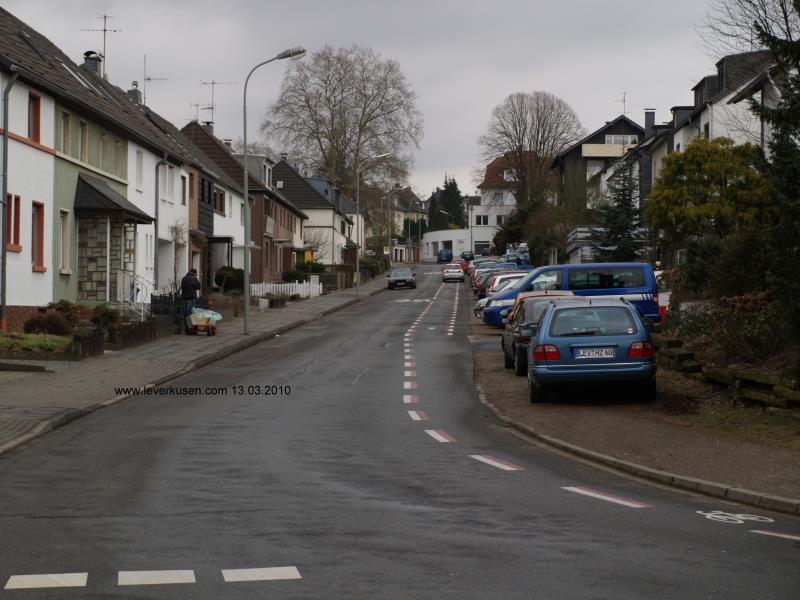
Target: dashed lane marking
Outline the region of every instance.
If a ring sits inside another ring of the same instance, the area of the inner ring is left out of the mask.
[[[445,443],[452,443],[457,441],[443,430],[425,430],[425,432],[438,442]]]
[[[523,471],[525,468],[503,460],[492,456],[484,455],[469,455],[471,458],[503,470],[510,471]]]
[[[416,362],[414,361],[405,361],[404,363],[404,367],[409,368],[415,368],[416,366]]]
[[[196,583],[194,570],[159,570],[155,571],[119,571],[118,576],[118,586],[135,585],[151,585],[174,584],[191,584]]]
[[[562,489],[590,497],[632,508],[649,508],[652,506],[640,502],[615,496],[587,488],[575,487],[563,487]]]
[[[416,371],[407,370],[405,371],[404,372],[404,377],[416,377]]]
[[[417,389],[417,382],[413,381],[405,381],[404,384],[404,389]]]
[[[87,582],[88,573],[82,573],[41,574],[21,575],[14,575],[9,577],[4,589],[8,590],[13,589],[61,588],[62,587],[85,587]]]
[[[796,541],[800,541],[800,535],[796,535],[780,532],[761,530],[750,530],[751,534],[752,533],[763,535]]]
[[[293,566],[285,567],[258,568],[240,569],[223,569],[222,574],[223,578],[226,583],[239,582],[260,581],[281,580],[300,579],[302,578],[297,568]]]
[[[417,395],[404,394],[403,397],[403,402],[407,404],[413,404],[418,403],[419,399]]]
[[[415,421],[425,421],[429,420],[427,414],[423,411],[408,411],[410,418]]]

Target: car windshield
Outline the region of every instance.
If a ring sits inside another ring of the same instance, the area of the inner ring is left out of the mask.
[[[629,309],[624,306],[602,306],[598,307],[562,308],[557,310],[550,326],[550,335],[555,337],[593,335],[631,335],[637,332],[637,328]]]
[[[409,269],[396,269],[391,272],[391,277],[411,277],[413,272]]]

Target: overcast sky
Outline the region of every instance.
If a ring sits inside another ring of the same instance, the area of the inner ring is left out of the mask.
[[[81,28],[101,28],[104,10],[113,17],[108,26],[122,31],[108,34],[107,68],[110,81],[126,89],[143,75],[143,57],[147,54],[148,76],[168,79],[148,84],[147,104],[180,128],[195,115],[194,103],[209,104],[212,90],[199,82],[213,80],[237,83],[215,87],[216,133],[221,139],[242,137],[241,100],[243,80],[251,67],[290,46],[301,45],[312,51],[327,44],[339,46],[366,45],[398,61],[417,94],[425,132],[416,156],[410,184],[425,197],[451,173],[464,193],[474,193],[473,171],[481,165],[477,140],[486,127],[492,108],[513,91],[550,91],[571,105],[588,131],[623,113],[622,92],[627,91],[627,115],[642,125],[644,108],[655,107],[657,122],[668,120],[670,106],[692,103],[691,86],[704,75],[713,71],[715,59],[705,53],[696,30],[707,10],[705,0],[361,0],[225,1],[203,0],[3,0],[3,7],[49,38],[79,64],[86,49],[102,50],[102,33],[82,32]],[[277,95],[285,66],[276,62],[257,71],[249,85],[249,138],[257,136],[257,123]]]

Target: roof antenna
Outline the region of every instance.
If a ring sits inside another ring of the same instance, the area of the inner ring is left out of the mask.
[[[201,81],[199,85],[207,86],[211,86],[211,102],[209,106],[201,108],[204,110],[210,110],[211,114],[210,120],[213,122],[214,120],[214,114],[216,106],[214,101],[214,97],[215,87],[218,85],[236,85],[238,82],[231,82],[217,81],[212,79],[211,81]]]
[[[143,104],[146,105],[147,103],[147,83],[151,81],[164,81],[168,78],[152,77],[147,75],[146,56],[145,53],[143,60]]]
[[[108,29],[108,19],[113,19],[113,17],[104,12],[102,16],[96,17],[103,20],[103,29],[80,29],[80,31],[95,32],[103,32],[103,50],[102,54],[103,58],[102,67],[102,76],[106,78],[107,52],[107,34],[112,33],[121,32],[121,29]]]

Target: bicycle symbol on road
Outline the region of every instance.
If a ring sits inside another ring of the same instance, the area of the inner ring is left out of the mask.
[[[731,513],[718,510],[706,512],[702,511],[696,511],[696,513],[702,515],[708,519],[719,522],[735,524],[741,524],[747,521],[751,521],[767,523],[771,523],[775,521],[767,517],[756,515]]]

